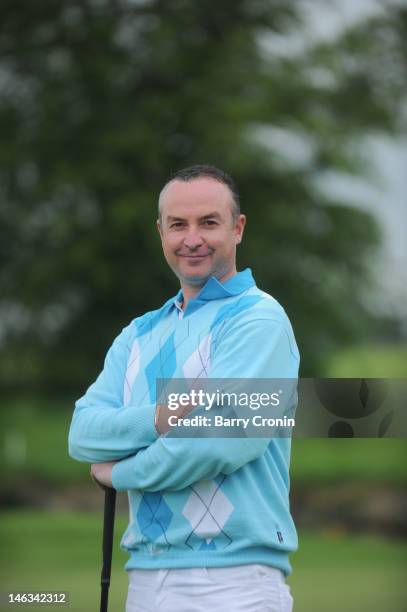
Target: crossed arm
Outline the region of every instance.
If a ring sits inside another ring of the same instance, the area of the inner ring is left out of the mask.
[[[195,407],[193,406],[186,406],[180,409],[170,411],[166,405],[158,404],[155,410],[155,417],[154,421],[157,434],[161,435],[165,434],[169,430],[168,419],[170,415],[179,418],[183,417]],[[118,461],[109,461],[111,462],[93,463],[91,466],[91,474],[92,478],[102,485],[109,487],[112,487],[112,470]]]
[[[136,489],[150,491],[182,489],[199,480],[213,478],[220,473],[229,474],[262,455],[268,446],[269,440],[265,438],[233,438],[229,439],[213,438],[197,439],[160,437],[154,426],[154,406],[121,407],[118,396],[114,398],[115,406],[97,403],[98,396],[93,395],[91,404],[77,406],[73,420],[70,453],[74,458],[92,463],[91,474],[101,483],[119,490]],[[299,357],[285,326],[281,321],[266,318],[236,323],[230,327],[226,341],[214,357],[209,374],[211,378],[297,378]],[[117,360],[108,354],[107,365],[111,367]],[[248,347],[256,347],[255,354],[248,354]],[[92,394],[98,391],[91,387]],[[110,377],[110,373],[100,375]]]

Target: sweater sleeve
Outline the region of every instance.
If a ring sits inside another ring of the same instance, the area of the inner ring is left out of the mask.
[[[112,476],[113,486],[118,490],[137,489],[149,491],[168,490],[180,490],[202,479],[212,479],[220,473],[230,474],[249,462],[255,460],[264,453],[270,441],[268,438],[173,438],[161,437],[147,448],[142,450],[134,456],[119,462],[113,468]],[[298,352],[292,332],[285,322],[268,319],[255,319],[242,324],[239,320],[226,327],[219,340],[209,372],[209,378],[297,378],[299,361]]]
[[[156,440],[158,436],[154,426],[155,405],[148,402],[144,402],[137,406],[137,411],[132,405],[124,406],[124,388],[127,366],[133,334],[132,325],[128,325],[116,339],[107,354],[103,370],[84,395],[76,403],[69,434],[69,455],[76,460],[93,463],[116,460],[132,455],[140,449],[147,446]]]

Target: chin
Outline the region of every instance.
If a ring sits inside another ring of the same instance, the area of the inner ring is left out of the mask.
[[[177,271],[177,276],[181,282],[185,283],[191,286],[200,287],[198,286],[203,286],[212,275],[212,271],[206,272],[200,272],[196,271],[194,274],[191,270],[187,271],[181,271]]]
[[[183,281],[187,284],[191,286],[199,287],[204,285],[210,277],[211,275],[186,275],[181,277]]]
[[[203,284],[213,275],[213,271],[206,266],[199,266],[194,269],[189,267],[187,268],[179,269],[179,277],[189,284],[200,285],[198,284]]]

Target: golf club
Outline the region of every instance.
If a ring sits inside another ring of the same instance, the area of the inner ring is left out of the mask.
[[[104,490],[104,516],[103,529],[102,552],[101,590],[100,607],[100,612],[107,612],[108,608],[108,596],[110,584],[113,540],[116,499],[116,489],[104,486],[93,477],[93,481]]]

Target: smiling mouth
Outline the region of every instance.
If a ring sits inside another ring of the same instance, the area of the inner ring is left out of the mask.
[[[179,256],[190,259],[202,259],[208,256],[209,256],[209,252],[208,254],[200,255],[185,255],[179,254]]]

